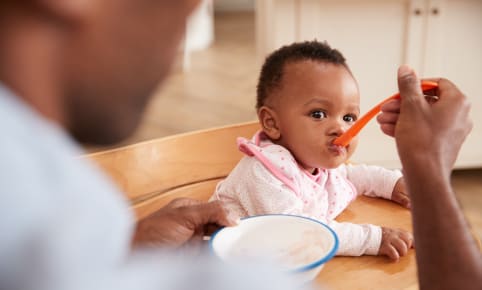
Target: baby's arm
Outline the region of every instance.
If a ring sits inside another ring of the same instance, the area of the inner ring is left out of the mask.
[[[404,230],[381,227],[369,224],[356,224],[344,222],[340,223],[335,221],[329,221],[328,224],[337,234],[339,238],[339,249],[336,255],[345,256],[376,255],[381,255],[389,257],[392,261],[398,261],[401,256],[405,256],[413,244],[413,235]]]
[[[358,194],[374,197],[381,197],[387,199],[392,199],[392,194],[398,181],[402,179],[402,173],[398,170],[390,170],[377,166],[370,166],[361,164],[359,165],[343,165],[339,168],[341,173],[345,175],[349,181],[351,181],[357,190]]]
[[[378,255],[378,254],[382,239],[382,229],[381,227],[369,224],[357,224],[345,222],[338,222],[333,220],[326,223],[335,231],[339,239],[339,247],[337,255],[344,256]]]

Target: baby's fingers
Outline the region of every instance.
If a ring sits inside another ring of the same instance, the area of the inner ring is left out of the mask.
[[[408,209],[412,208],[411,207],[411,202],[409,196],[405,194],[402,194],[400,198],[400,200],[399,204]]]
[[[408,248],[412,248],[413,246],[413,235],[411,233],[407,232],[403,232],[400,234],[400,238],[404,241]]]
[[[392,199],[392,200],[406,208],[410,209],[411,205],[410,199],[408,195],[404,193],[401,192],[397,192],[393,194]]]
[[[387,252],[385,253],[392,261],[397,262],[399,260],[400,256],[396,248],[391,244],[389,246],[388,244],[386,250]]]
[[[408,250],[408,246],[405,242],[404,240],[400,239],[395,239],[392,243],[393,247],[396,249],[399,256],[404,256],[407,254]]]

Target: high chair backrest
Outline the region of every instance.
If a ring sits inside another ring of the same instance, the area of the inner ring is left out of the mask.
[[[228,175],[243,155],[236,146],[236,138],[240,136],[251,138],[260,127],[258,121],[176,135],[139,143],[120,148],[94,153],[86,156],[99,164],[113,179],[124,192],[131,202],[138,218],[145,217],[160,208],[173,199],[179,197],[190,197],[206,201],[212,194],[217,183]]]

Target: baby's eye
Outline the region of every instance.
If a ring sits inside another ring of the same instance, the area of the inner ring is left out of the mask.
[[[355,122],[357,120],[357,116],[356,115],[348,114],[350,115],[345,115],[343,118],[344,121],[347,122],[352,123],[350,122]]]
[[[312,118],[318,119],[321,119],[326,118],[326,113],[322,111],[318,110],[311,112],[310,115]]]

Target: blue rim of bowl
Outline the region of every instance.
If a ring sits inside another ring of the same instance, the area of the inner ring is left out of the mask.
[[[258,215],[241,218],[241,220],[249,219],[258,217],[267,216],[287,216],[301,218],[306,219],[319,224],[326,228],[332,235],[334,239],[334,244],[333,248],[329,251],[327,255],[326,255],[320,259],[309,264],[289,271],[290,272],[304,272],[310,270],[319,266],[320,265],[325,263],[333,257],[336,253],[338,249],[339,245],[339,240],[337,234],[327,225],[315,219],[303,216],[298,215],[286,214],[261,214],[263,215]],[[213,246],[213,242],[218,233],[219,233],[226,227],[223,227],[214,232],[209,241],[209,246],[210,252],[216,256],[216,257],[220,258],[215,252]]]

